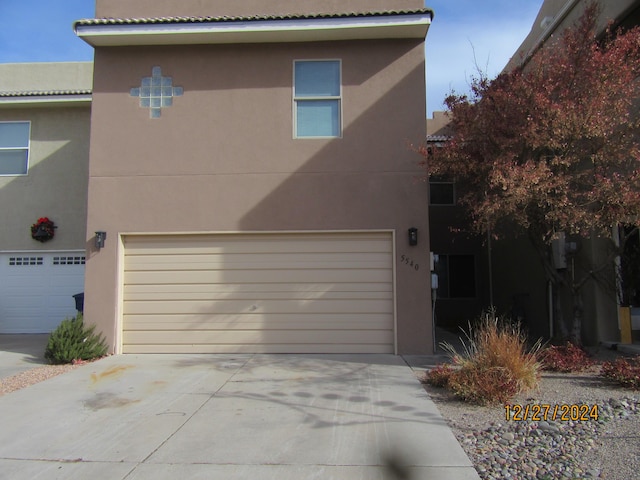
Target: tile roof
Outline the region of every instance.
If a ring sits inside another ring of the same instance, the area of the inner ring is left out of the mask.
[[[446,135],[427,135],[427,141],[430,142],[444,142],[449,140],[453,137]]]
[[[413,10],[399,10],[372,12],[362,12],[319,14],[294,14],[272,15],[240,16],[199,16],[183,17],[179,16],[169,17],[131,18],[104,18],[82,19],[75,22],[74,27],[81,26],[112,25],[155,24],[211,23],[255,22],[266,21],[293,20],[325,19],[346,18],[378,17],[423,14],[429,13],[433,18],[433,11],[428,8]]]
[[[7,92],[0,91],[0,97],[23,97],[46,96],[61,96],[84,95],[91,95],[93,90],[48,90],[46,91],[5,91]]]

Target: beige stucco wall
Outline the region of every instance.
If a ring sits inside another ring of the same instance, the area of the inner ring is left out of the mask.
[[[246,16],[280,14],[357,12],[414,9],[424,8],[424,2],[420,0],[344,0],[230,0],[96,0],[96,17],[137,18],[177,16]]]
[[[397,310],[400,353],[425,353],[431,351],[429,291],[427,185],[420,180],[419,157],[408,148],[408,142],[421,142],[425,129],[424,42],[399,40],[390,42],[378,41],[222,46],[99,48],[96,53],[89,190],[88,242],[96,229],[108,231],[105,249],[90,252],[86,272],[86,318],[100,327],[114,346],[118,336],[119,235],[128,232],[198,232],[390,229],[397,231],[397,261],[404,254],[423,267],[419,269],[397,264]],[[294,59],[321,59],[341,59],[343,80],[343,139],[292,139],[292,72]],[[163,110],[161,119],[152,119],[129,93],[156,64],[185,94],[174,99],[174,105]],[[419,228],[419,246],[409,247],[406,233],[409,227]]]
[[[0,109],[0,121],[31,121],[31,139],[28,175],[19,176],[0,176],[0,204],[4,206],[0,211],[0,250],[44,250],[85,249],[86,204],[89,148],[90,109],[86,106],[71,108],[40,108]],[[30,226],[43,216],[49,217],[58,226],[54,239],[44,243],[38,242],[31,238]]]
[[[31,121],[29,164],[28,174],[23,176],[0,176],[0,202],[4,207],[0,213],[0,250],[60,250],[85,248],[86,205],[89,150],[90,120],[90,103],[59,103],[54,106],[45,102],[19,106],[6,101],[0,107],[0,121]],[[67,63],[7,64],[0,65],[0,92],[69,90],[89,90],[92,84],[92,62],[71,62]],[[58,227],[54,239],[45,243],[36,242],[30,235],[30,226],[43,216],[51,218]]]
[[[0,92],[70,90],[86,90],[91,89],[93,73],[93,62],[44,62],[42,63],[22,63],[0,64]]]
[[[431,119],[427,119],[426,128],[426,132],[428,136],[451,136],[453,132],[449,124],[451,120],[450,115],[448,111],[433,111]]]

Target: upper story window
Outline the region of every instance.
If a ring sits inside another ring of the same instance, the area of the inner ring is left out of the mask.
[[[308,61],[294,61],[294,137],[298,138],[321,137],[341,137],[341,62],[337,60],[322,60]]]
[[[432,177],[429,178],[429,201],[430,205],[449,206],[455,205],[456,201],[455,196],[455,185],[453,181],[449,181],[441,177]]]
[[[30,122],[27,121],[23,122],[0,122],[0,175],[23,175],[27,174],[28,168],[30,129]]]

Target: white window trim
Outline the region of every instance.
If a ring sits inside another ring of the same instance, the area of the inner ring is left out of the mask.
[[[28,139],[26,147],[0,147],[0,151],[8,151],[23,150],[26,148],[27,152],[26,171],[25,173],[5,174],[0,173],[0,177],[10,177],[27,176],[29,171],[30,166],[31,152],[31,121],[27,120],[18,120],[14,121],[0,121],[0,124],[14,124],[21,123],[28,124]]]
[[[343,90],[342,60],[337,58],[301,58],[293,60],[292,69],[292,105],[293,115],[292,113],[293,122],[292,126],[294,139],[308,140],[327,139],[338,139],[343,137],[343,110],[342,106]],[[304,97],[297,98],[295,94],[295,64],[298,62],[339,62],[339,87],[340,89],[339,96]],[[307,101],[320,100],[337,100],[339,108],[338,118],[339,124],[339,134],[335,136],[297,136],[297,100]]]

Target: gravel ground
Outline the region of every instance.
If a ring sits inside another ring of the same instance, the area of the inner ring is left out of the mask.
[[[617,387],[598,376],[599,367],[595,366],[582,373],[567,374],[552,372],[544,372],[538,390],[524,393],[513,399],[511,405],[579,405],[597,406],[599,420],[567,421],[553,420],[552,413],[548,413],[546,421],[521,421],[507,420],[505,405],[483,407],[470,405],[458,400],[445,390],[425,385],[427,391],[448,423],[482,479],[563,479],[567,478],[621,480],[640,479],[640,392]],[[592,352],[597,360],[612,360],[618,353],[603,349]]]
[[[71,370],[78,367],[80,364],[74,365],[69,364],[67,365],[45,365],[27,370],[18,374],[4,378],[0,378],[0,396],[28,386],[48,379]]]

